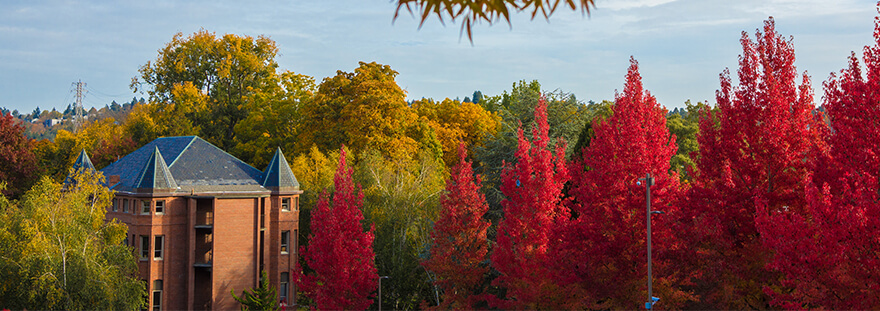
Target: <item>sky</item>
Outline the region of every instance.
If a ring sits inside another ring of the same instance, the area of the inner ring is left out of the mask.
[[[278,68],[314,77],[319,82],[340,70],[352,73],[360,61],[384,63],[399,72],[397,82],[407,93],[407,98],[464,98],[479,89],[485,96],[499,95],[519,80],[538,80],[546,91],[558,90],[574,94],[581,101],[613,100],[616,90],[622,90],[630,57],[638,59],[644,85],[666,108],[683,107],[686,100],[714,102],[719,74],[727,67],[735,75],[743,30],[752,36],[769,16],[774,16],[778,33],[793,37],[798,71],[811,75],[817,103],[821,103],[822,81],[846,66],[847,58],[854,50],[860,58],[864,46],[873,44],[874,18],[878,15],[876,0],[597,0],[589,15],[560,9],[548,21],[522,13],[512,15],[511,23],[479,24],[474,27],[473,43],[460,35],[460,23],[431,18],[419,29],[419,20],[405,11],[395,22],[396,3],[389,0],[245,0],[141,1],[5,0],[0,2],[0,106],[26,113],[36,108],[64,110],[74,99],[72,82],[86,82],[86,92],[83,102],[86,109],[148,96],[131,90],[129,85],[142,65],[157,58],[158,52],[177,32],[187,36],[202,29],[221,35],[230,34],[271,37],[279,47]]]

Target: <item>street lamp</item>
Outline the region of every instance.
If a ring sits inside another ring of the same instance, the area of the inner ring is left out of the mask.
[[[380,276],[379,279],[378,296],[379,294],[379,303],[378,310],[381,311],[382,309],[382,296],[381,291],[382,285],[381,287],[382,281],[382,279],[387,279],[391,277],[389,276]]]
[[[651,200],[650,198],[651,188],[654,184],[654,179],[649,172],[647,173],[645,178],[639,178],[639,181],[645,181],[646,191],[646,200],[647,210],[646,214],[647,220],[647,264],[648,286],[648,302],[644,303],[647,310],[651,310],[653,306],[660,299],[656,297],[653,297],[652,288],[652,267],[651,236],[651,214],[662,214],[662,211],[651,211]],[[641,182],[636,183],[641,185]]]

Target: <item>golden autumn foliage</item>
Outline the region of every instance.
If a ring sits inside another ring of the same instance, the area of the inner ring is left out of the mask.
[[[495,113],[491,113],[478,104],[470,102],[462,102],[446,98],[439,102],[429,99],[425,99],[414,101],[411,106],[422,120],[426,121],[433,129],[442,147],[444,162],[448,167],[458,162],[458,143],[463,143],[469,148],[480,145],[485,137],[496,133],[500,122],[500,117]]]
[[[225,150],[231,150],[235,143],[235,125],[249,116],[251,106],[247,101],[256,90],[265,90],[277,84],[276,63],[274,59],[278,51],[274,41],[264,36],[255,37],[227,34],[219,37],[213,33],[203,30],[186,37],[180,32],[160,51],[156,60],[147,63],[140,68],[140,76],[133,79],[131,86],[135,91],[145,89],[156,107],[151,109],[164,112],[173,118],[174,122],[158,122],[165,126],[168,133],[196,132],[200,136]]]
[[[405,93],[394,80],[398,73],[388,65],[361,62],[353,73],[338,71],[336,76],[325,78],[320,85],[313,101],[303,109],[299,146],[295,151],[303,152],[314,144],[322,151],[334,150],[345,144],[351,149],[353,155],[358,156],[367,149],[377,150],[384,155],[394,158],[417,153],[419,149],[425,148],[440,156],[440,144],[430,127],[420,121],[417,115],[405,103]]]
[[[302,108],[311,103],[316,88],[314,78],[306,75],[298,74],[287,71],[277,76],[277,83],[270,84],[266,89],[255,90],[247,96],[249,115],[235,126],[235,146],[231,152],[241,159],[257,167],[263,168],[272,157],[277,146],[285,150],[293,151],[300,140],[298,136]]]

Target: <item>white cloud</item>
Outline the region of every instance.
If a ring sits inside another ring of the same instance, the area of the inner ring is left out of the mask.
[[[678,0],[601,0],[596,3],[597,9],[624,10],[639,8],[653,7],[677,1]]]

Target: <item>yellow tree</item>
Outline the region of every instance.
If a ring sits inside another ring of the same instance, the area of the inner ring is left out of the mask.
[[[345,145],[352,149],[352,154],[359,156],[364,150],[371,149],[376,150],[384,155],[396,158],[414,154],[420,149],[425,148],[439,156],[441,152],[440,144],[432,130],[425,122],[419,122],[418,116],[406,105],[404,92],[394,80],[398,73],[388,65],[360,62],[360,66],[350,73],[337,70],[337,76],[325,78],[320,85],[312,103],[303,107],[301,127],[297,151],[302,152],[315,145],[322,151],[329,151]]]
[[[72,165],[82,149],[89,153],[96,168],[101,168],[117,160],[123,156],[135,150],[139,146],[127,131],[127,126],[118,124],[113,118],[106,118],[88,123],[79,133],[75,134],[63,129],[56,134],[54,142],[47,139],[36,142],[33,150],[39,161],[39,165],[43,170],[44,174],[58,181],[62,180],[68,173],[67,169]]]
[[[463,143],[469,148],[482,145],[482,141],[486,136],[496,134],[501,118],[496,114],[488,111],[478,104],[470,102],[463,102],[446,98],[440,102],[429,99],[416,100],[411,105],[415,112],[432,127],[442,147],[443,159],[447,166],[452,166],[458,162],[458,149],[459,143]]]
[[[96,309],[131,310],[147,307],[143,298],[146,294],[144,285],[137,277],[137,262],[132,252],[123,242],[126,236],[127,226],[116,221],[105,221],[105,214],[110,205],[112,193],[102,185],[103,177],[87,170],[75,173],[76,183],[63,190],[61,185],[46,177],[42,178],[21,200],[11,205],[0,198],[0,253],[4,254],[0,260],[0,295],[4,308],[47,310]]]
[[[140,67],[140,76],[133,79],[131,87],[136,91],[145,86],[151,101],[156,104],[158,111],[168,113],[173,117],[165,126],[176,132],[180,131],[174,123],[179,121],[185,129],[195,129],[204,138],[225,150],[231,150],[234,144],[235,125],[247,117],[251,106],[246,101],[254,91],[269,88],[275,81],[277,64],[274,59],[278,51],[274,41],[266,37],[254,37],[229,34],[219,37],[205,29],[186,37],[179,33],[160,51],[157,59]]]
[[[264,167],[272,157],[276,147],[291,151],[295,150],[295,142],[299,140],[297,133],[300,120],[300,109],[310,102],[316,89],[314,78],[306,75],[297,74],[288,71],[280,74],[277,78],[278,82],[274,83],[262,90],[256,90],[247,98],[250,114],[235,126],[235,139],[236,143],[232,153],[241,159],[257,167]]]
[[[308,239],[311,234],[311,213],[318,201],[320,192],[326,189],[332,189],[334,182],[334,177],[339,159],[339,150],[330,151],[325,154],[319,150],[316,146],[312,146],[307,152],[301,153],[292,159],[289,163],[290,167],[300,184],[300,188],[304,191],[300,198],[300,209],[299,222],[300,220],[299,240],[301,245],[307,245],[309,241]],[[345,153],[350,153],[347,149]]]

